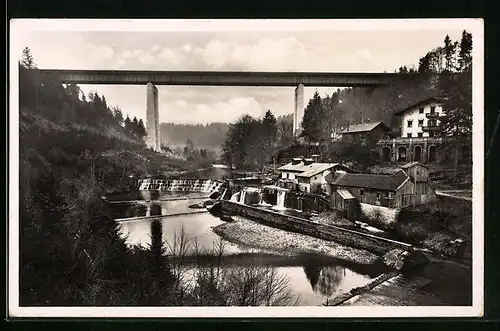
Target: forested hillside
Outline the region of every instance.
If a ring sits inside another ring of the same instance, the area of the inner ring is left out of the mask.
[[[218,152],[220,151],[220,147],[224,141],[224,138],[230,125],[226,123],[212,123],[205,125],[200,124],[196,125],[188,124],[162,123],[160,125],[160,129],[162,145],[166,146],[169,148],[181,146],[184,147],[189,139],[196,148],[202,148]]]
[[[332,94],[322,97],[316,92],[305,108],[301,124],[302,130],[301,137],[293,137],[292,132],[293,115],[289,114],[274,121],[268,132],[256,134],[250,134],[265,131],[264,119],[255,119],[245,115],[232,124],[227,135],[223,153],[226,162],[242,167],[255,168],[273,160],[284,161],[294,156],[316,153],[320,153],[323,160],[354,162],[360,165],[360,171],[377,163],[379,152],[372,146],[358,146],[333,139],[336,135],[351,124],[381,121],[392,128],[392,136],[399,136],[399,118],[393,116],[394,112],[405,108],[412,104],[432,96],[444,99],[443,109],[447,115],[441,118],[442,135],[455,138],[445,145],[455,156],[455,166],[458,161],[457,152],[460,148],[471,149],[470,139],[472,128],[472,35],[464,30],[460,41],[452,41],[447,35],[442,45],[438,45],[420,58],[418,68],[402,66],[396,71],[410,76],[397,84],[374,88],[353,88],[339,89]],[[265,144],[257,137],[262,134],[271,135],[273,139],[272,148],[264,149]],[[307,145],[314,142],[321,142],[320,148],[310,149]]]
[[[105,212],[105,206],[100,197],[108,191],[128,189],[137,177],[158,173],[161,167],[185,169],[192,163],[180,160],[172,160],[146,149],[143,142],[144,128],[140,121],[124,119],[118,108],[111,109],[106,103],[105,97],[94,94],[85,97],[76,85],[63,86],[56,77],[39,76],[31,51],[26,48],[19,66],[19,206],[20,254],[20,305],[88,305],[102,305],[159,304],[170,300],[171,287],[158,284],[158,280],[168,276],[156,273],[153,278],[151,261],[146,250],[130,250],[118,233],[118,225]]]

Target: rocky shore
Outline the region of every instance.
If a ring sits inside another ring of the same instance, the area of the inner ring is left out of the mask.
[[[337,259],[362,264],[369,265],[375,263],[380,257],[370,252],[363,250],[344,246],[334,242],[321,239],[301,234],[289,232],[275,228],[266,226],[234,215],[234,222],[222,224],[213,228],[214,232],[223,238],[231,242],[243,244],[250,247],[260,248],[292,254],[307,253],[323,254]]]

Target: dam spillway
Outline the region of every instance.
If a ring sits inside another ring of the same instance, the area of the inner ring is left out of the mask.
[[[215,192],[220,190],[223,184],[222,181],[207,179],[140,179],[138,185],[138,191],[151,190],[163,191],[178,192],[191,192],[210,193]]]

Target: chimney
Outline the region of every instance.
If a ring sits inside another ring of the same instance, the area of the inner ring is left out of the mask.
[[[312,158],[306,158],[303,160],[304,164],[305,165],[309,165],[315,162],[314,161]]]

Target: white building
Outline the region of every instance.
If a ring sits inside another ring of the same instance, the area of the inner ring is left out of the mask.
[[[442,154],[438,150],[442,143],[443,139],[440,135],[440,119],[444,114],[442,107],[442,101],[432,97],[420,101],[412,105],[394,113],[394,115],[400,117],[400,125],[401,137],[386,139],[380,139],[377,144],[380,148],[380,153],[382,162],[399,162],[404,163],[414,161],[424,163],[432,163],[441,161]]]
[[[428,98],[421,101],[393,114],[401,117],[401,138],[411,138],[434,137],[439,130],[439,117],[444,115],[441,104],[441,101],[435,98]]]
[[[315,193],[321,190],[321,188],[327,184],[326,177],[330,173],[338,171],[349,171],[348,168],[339,163],[317,163],[310,159],[294,158],[291,163],[285,165],[279,168],[281,172],[281,180],[289,182],[293,182],[299,190],[304,192]]]

